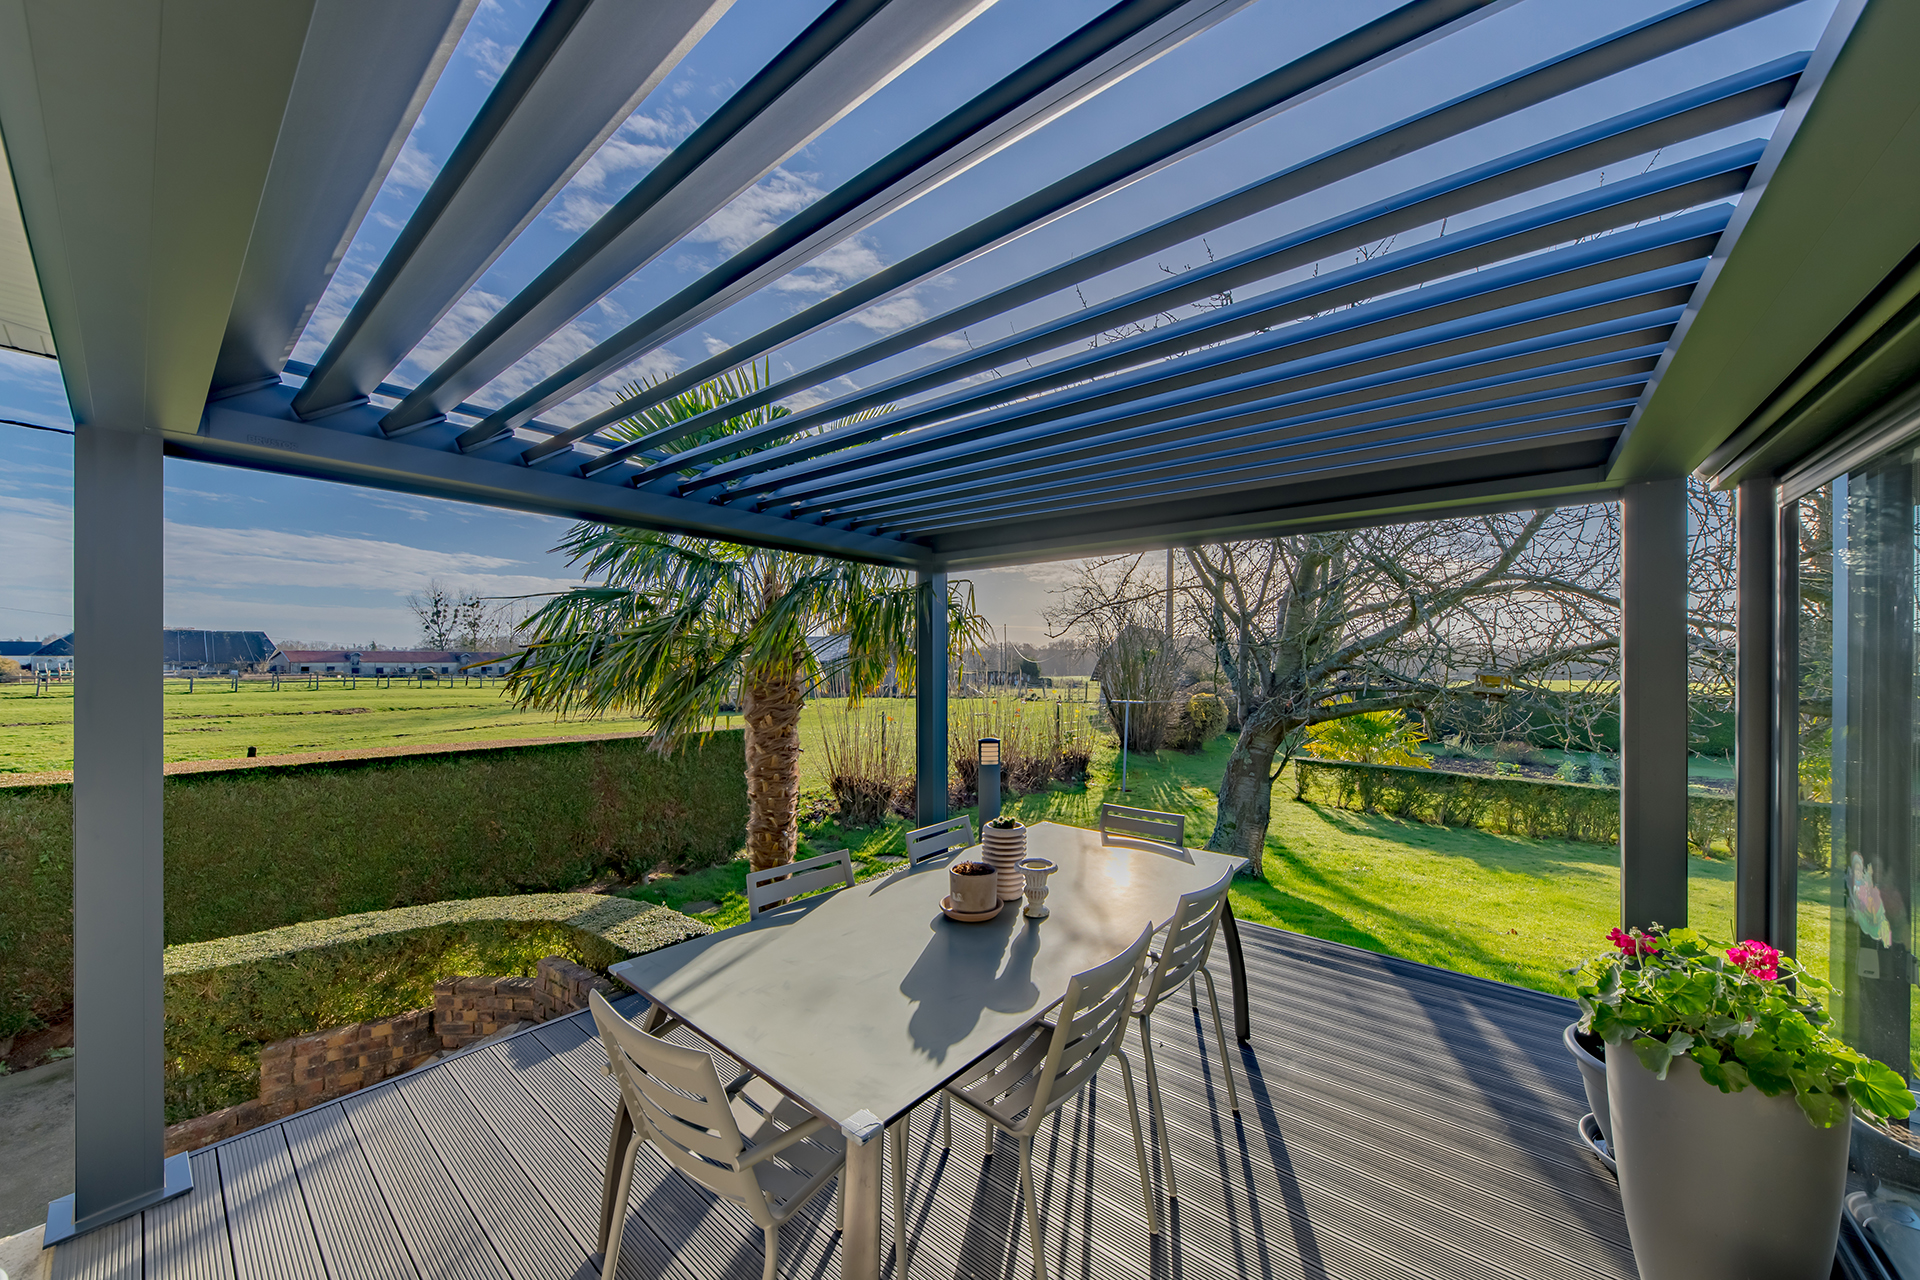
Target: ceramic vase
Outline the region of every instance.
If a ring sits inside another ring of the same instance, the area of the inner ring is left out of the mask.
[[[1051,910],[1045,905],[1049,890],[1046,880],[1059,869],[1052,861],[1042,858],[1027,858],[1019,864],[1025,882],[1026,904],[1023,912],[1026,917],[1036,919],[1046,918]]]
[[[1832,1274],[1849,1154],[1849,1118],[1826,1130],[1811,1124],[1791,1095],[1767,1097],[1752,1087],[1730,1095],[1705,1082],[1691,1058],[1677,1058],[1661,1081],[1629,1050],[1609,1055],[1606,1072],[1614,1155],[1631,1243],[1641,1280],[1826,1280]]]
[[[1003,901],[1020,899],[1026,891],[1026,878],[1017,865],[1026,855],[1027,829],[1021,825],[1008,829],[985,826],[982,832],[982,849],[984,860],[993,865],[998,873],[998,894]]]

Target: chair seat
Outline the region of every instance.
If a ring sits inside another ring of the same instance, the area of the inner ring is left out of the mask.
[[[1030,1029],[1024,1042],[1011,1055],[994,1057],[970,1067],[946,1086],[946,1090],[1011,1131],[1019,1130],[1022,1116],[1027,1115],[1034,1102],[1040,1075],[1056,1030],[1054,1024],[1044,1021]]]
[[[833,1176],[845,1156],[846,1138],[837,1128],[826,1127],[750,1168],[777,1219],[783,1220],[795,1208],[812,1198],[823,1178]],[[814,1114],[781,1093],[763,1078],[755,1077],[732,1098],[731,1109],[746,1141],[749,1158],[754,1147],[777,1139],[789,1129],[812,1120]]]

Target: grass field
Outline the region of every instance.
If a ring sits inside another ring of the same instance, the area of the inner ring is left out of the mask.
[[[1467,829],[1438,827],[1294,802],[1290,777],[1278,783],[1265,858],[1266,883],[1240,879],[1232,897],[1237,917],[1545,991],[1570,994],[1569,968],[1606,945],[1603,935],[1618,922],[1618,853],[1613,846],[1502,836]],[[1202,844],[1213,827],[1213,798],[1231,743],[1223,737],[1197,757],[1168,752],[1130,760],[1128,804],[1188,814],[1188,843]],[[1109,739],[1083,788],[1057,785],[1049,793],[1010,800],[1004,808],[1027,821],[1051,820],[1094,826],[1100,803],[1120,800],[1117,755]],[[744,863],[736,862],[675,880],[657,881],[632,895],[678,907],[706,900],[720,908],[701,917],[719,928],[745,921]],[[1690,923],[1712,935],[1732,932],[1733,863],[1690,856]],[[905,821],[874,829],[843,831],[831,822],[807,827],[808,845],[845,844],[863,878],[887,869],[878,856],[901,853]],[[1817,973],[1826,971],[1829,880],[1807,873],[1801,879],[1800,951]]]

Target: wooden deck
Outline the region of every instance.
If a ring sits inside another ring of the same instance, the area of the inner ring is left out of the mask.
[[[1062,1112],[1057,1129],[1037,1142],[1051,1275],[1216,1280],[1238,1277],[1507,1277],[1635,1280],[1616,1186],[1573,1133],[1585,1103],[1559,1034],[1573,1014],[1570,1002],[1256,926],[1243,926],[1255,1035],[1236,1063],[1243,1110],[1236,1124],[1198,1021],[1179,1000],[1164,1007],[1155,1035],[1181,1199],[1158,1240],[1147,1233],[1116,1070]],[[55,1280],[410,1280],[414,1277],[587,1280],[615,1090],[586,1014],[530,1030],[194,1154],[191,1194],[57,1249]],[[934,1108],[916,1111],[908,1197],[913,1277],[1028,1277],[1015,1193],[1016,1161],[984,1158],[981,1130],[957,1117],[951,1153],[927,1144]],[[636,1178],[620,1275],[628,1280],[755,1280],[763,1264],[759,1233],[742,1215],[669,1171],[649,1149]],[[836,1240],[824,1194],[783,1235],[783,1274],[800,1280],[836,1274]]]

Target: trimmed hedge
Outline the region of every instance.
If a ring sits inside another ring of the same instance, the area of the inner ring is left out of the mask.
[[[1447,772],[1440,770],[1295,758],[1295,799],[1443,825],[1472,827],[1501,834],[1612,844],[1618,842],[1620,793],[1615,786]],[[1688,803],[1689,844],[1706,852],[1722,842],[1730,856],[1735,848],[1735,801],[1729,797],[1690,795]],[[1831,855],[1829,805],[1803,801],[1799,847],[1802,864],[1815,870],[1829,867]]]
[[[174,775],[165,782],[165,934],[168,944],[194,942],[338,916],[437,901],[578,888],[609,867],[631,874],[662,861],[693,868],[727,861],[739,847],[747,821],[743,739],[738,730],[688,742],[670,756],[657,755],[647,739],[618,739]],[[0,1037],[63,1013],[71,1002],[72,815],[70,783],[0,789]]]
[[[266,1044],[325,1028],[380,1018],[432,1005],[434,982],[453,975],[531,975],[542,956],[559,955],[600,972],[623,959],[709,932],[706,925],[654,904],[588,894],[538,894],[456,901],[348,916],[239,936],[169,947],[165,953],[165,1096],[168,1124],[257,1097],[259,1082],[258,1052]]]

